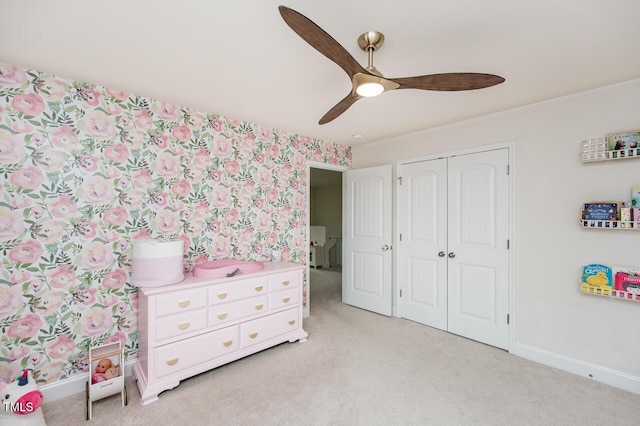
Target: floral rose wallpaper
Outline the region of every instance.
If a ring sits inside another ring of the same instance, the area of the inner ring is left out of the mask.
[[[0,66],[0,380],[12,381],[22,368],[33,368],[40,386],[88,372],[88,346],[119,340],[126,349],[128,358],[135,357],[137,345],[137,291],[130,283],[132,242],[138,239],[183,240],[186,271],[200,260],[230,258],[261,261],[270,257],[272,250],[281,250],[283,260],[306,264],[306,174],[307,160],[350,166],[350,148],[229,118],[6,64]]]

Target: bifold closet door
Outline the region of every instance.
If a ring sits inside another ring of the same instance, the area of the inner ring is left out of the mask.
[[[496,150],[405,164],[399,167],[398,174],[400,178],[398,211],[400,232],[398,272],[401,295],[399,302],[400,316],[412,320],[501,348],[508,347],[508,253],[507,249],[508,231],[508,149]]]

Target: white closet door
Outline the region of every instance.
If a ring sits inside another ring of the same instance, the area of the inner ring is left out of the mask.
[[[508,273],[509,267],[507,242],[508,238],[508,149],[501,149],[449,158],[448,189],[448,328],[450,332],[505,349],[508,347]]]
[[[391,165],[382,166],[348,171],[343,174],[343,204],[344,208],[343,229],[343,302],[364,309],[389,316],[392,314],[392,267],[391,260],[392,224],[391,220],[392,210],[391,178],[392,174]]]
[[[399,248],[398,276],[402,293],[399,299],[399,308],[402,317],[447,331],[447,158],[402,165],[399,171],[401,178],[398,188],[399,210],[399,230],[401,237]]]

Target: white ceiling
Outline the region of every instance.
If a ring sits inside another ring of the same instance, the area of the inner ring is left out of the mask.
[[[640,77],[640,0],[405,0],[325,0],[321,1],[287,0],[134,0],[90,1],[0,0],[0,62],[6,62],[210,112],[312,137],[354,146]],[[367,57],[356,44],[359,34],[373,29],[385,33],[385,45],[374,55],[375,66],[388,78],[447,72],[480,72],[501,75],[507,82],[491,88],[464,92],[436,92],[416,90],[396,90],[371,99],[362,99],[334,121],[321,126],[317,121],[349,92],[351,85],[344,71],[307,44],[284,23],[277,8],[281,3],[310,18],[343,45],[364,67]],[[366,135],[361,139],[352,139],[354,132]]]

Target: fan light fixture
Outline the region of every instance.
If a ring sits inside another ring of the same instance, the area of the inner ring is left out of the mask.
[[[371,82],[370,83],[366,83],[359,85],[356,89],[356,93],[361,96],[366,97],[374,97],[379,95],[384,92],[384,87],[381,83]]]

